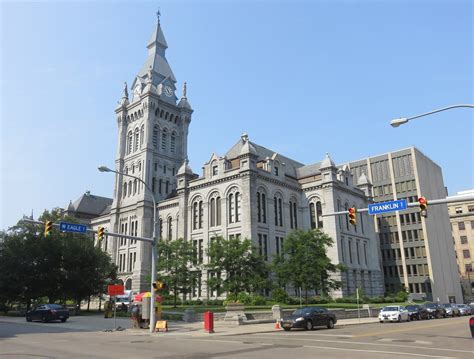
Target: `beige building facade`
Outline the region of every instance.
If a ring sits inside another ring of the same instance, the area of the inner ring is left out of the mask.
[[[428,218],[421,217],[417,206],[403,211],[393,212],[374,216],[375,226],[379,238],[385,285],[385,291],[394,293],[406,287],[413,299],[424,299],[437,302],[462,302],[462,295],[455,255],[452,243],[447,205],[428,206]],[[415,147],[404,149],[348,163],[355,177],[365,173],[373,185],[374,202],[384,202],[394,200],[405,199],[409,202],[417,202],[419,197],[424,196],[428,201],[445,198],[447,194],[444,184],[441,168]]]
[[[474,302],[474,274],[473,270],[474,264],[474,201],[467,201],[448,204],[448,209],[451,223],[452,235],[461,282],[465,301]],[[459,192],[453,196],[448,197],[454,199],[467,195],[474,195],[474,190],[470,190]]]

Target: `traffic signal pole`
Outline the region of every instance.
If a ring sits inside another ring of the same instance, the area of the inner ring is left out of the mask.
[[[462,196],[458,196],[451,198],[438,199],[434,200],[427,199],[427,201],[428,207],[434,205],[462,202],[466,201],[470,201],[474,200],[474,195],[466,195]],[[334,212],[330,213],[322,214],[322,217],[328,216],[343,215],[348,215],[348,209],[343,211]],[[418,201],[416,202],[407,203],[407,207],[417,207],[421,204]],[[363,208],[359,209],[358,207],[357,212],[368,212],[368,208]]]
[[[111,232],[106,232],[104,233],[106,236],[110,236],[119,238],[123,238],[132,239],[149,243],[153,243],[153,239],[151,238],[134,236],[117,233]],[[44,222],[32,220],[28,218],[23,218],[22,221],[33,224],[42,225],[44,225]],[[98,234],[98,231],[87,228],[87,233],[91,233]],[[60,225],[52,222],[52,226],[58,228],[60,227]]]

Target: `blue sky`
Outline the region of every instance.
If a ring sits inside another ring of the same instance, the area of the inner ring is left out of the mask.
[[[152,1],[1,2],[1,75],[0,112],[1,120],[0,229],[5,229],[33,209],[36,217],[45,209],[66,205],[88,190],[97,195],[112,197],[114,176],[97,172],[97,166],[103,164],[113,167],[116,153],[117,126],[114,111],[121,94],[123,80],[131,83],[146,58],[146,43],[156,24],[155,10],[160,6],[162,27],[168,43],[167,58],[181,87],[183,80],[188,82],[188,98],[195,111],[189,134],[189,155],[192,167],[197,173],[213,152],[224,154],[245,131],[253,141],[306,164],[319,162],[327,151],[340,163],[415,145],[443,168],[445,184],[451,193],[473,187],[473,133],[474,110],[458,109],[417,120],[394,130],[388,125],[391,118],[417,114],[451,104],[473,103],[473,10],[471,1],[431,1],[159,1]]]

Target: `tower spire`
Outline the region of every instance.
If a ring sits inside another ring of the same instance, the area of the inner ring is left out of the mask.
[[[158,8],[158,9],[156,13],[158,24],[160,24],[160,19],[161,13],[159,7]]]

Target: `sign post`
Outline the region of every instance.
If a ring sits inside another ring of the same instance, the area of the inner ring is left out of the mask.
[[[124,286],[122,285],[108,285],[108,292],[109,296],[114,297],[114,327],[115,331],[117,329],[116,322],[116,306],[117,308],[116,297],[118,295],[123,295],[124,293]]]

